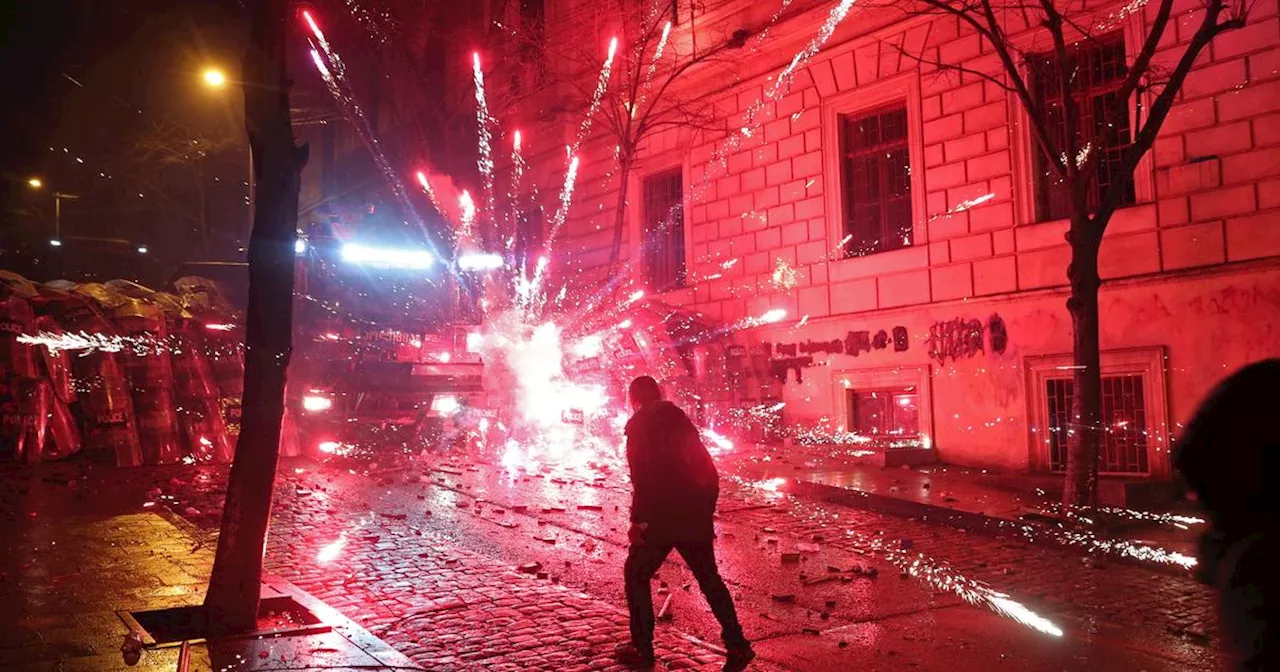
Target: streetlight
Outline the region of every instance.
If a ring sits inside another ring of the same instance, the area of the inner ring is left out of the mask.
[[[53,195],[55,202],[55,234],[50,243],[55,247],[61,245],[60,236],[60,224],[61,200],[76,200],[80,197],[76,195],[54,191]],[[43,181],[37,177],[32,177],[27,180],[28,186],[37,191],[43,187]]]
[[[252,226],[255,197],[255,182],[252,145],[248,144],[248,199],[247,203],[249,212],[250,235],[252,231]],[[225,72],[215,66],[204,69],[203,76],[203,81],[206,87],[216,90],[223,89],[229,82]]]
[[[203,76],[205,84],[211,88],[221,88],[226,85],[227,81],[225,73],[221,70],[217,68],[209,68],[204,71]]]

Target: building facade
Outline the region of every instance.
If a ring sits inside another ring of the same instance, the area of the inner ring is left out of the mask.
[[[572,266],[587,284],[624,272],[662,299],[728,324],[781,309],[785,319],[753,330],[752,337],[767,345],[788,423],[810,423],[932,447],[942,461],[964,465],[1050,472],[1063,470],[1071,394],[1072,323],[1066,308],[1068,255],[1062,194],[1047,176],[1019,101],[999,83],[1000,65],[988,44],[953,16],[905,16],[896,10],[857,6],[784,90],[775,85],[779,74],[817,33],[835,3],[800,3],[774,25],[754,2],[683,3],[672,5],[674,49],[699,29],[703,40],[751,35],[731,66],[708,66],[678,82],[685,92],[713,102],[716,119],[728,132],[675,126],[644,138],[632,176],[619,185],[610,137],[597,132],[583,144],[573,208],[553,249],[554,262]],[[1102,472],[1161,479],[1170,477],[1169,445],[1200,399],[1228,372],[1255,359],[1280,355],[1280,23],[1275,0],[1254,4],[1246,27],[1213,41],[1189,76],[1104,237],[1099,262],[1105,439]],[[1075,19],[1099,27],[1095,37],[1075,47],[1087,85],[1080,88],[1081,109],[1101,109],[1148,33],[1156,7],[1101,3]],[[564,173],[566,124],[534,131],[528,157],[548,213]],[[545,39],[582,39],[581,2],[547,0]],[[1172,64],[1199,22],[1191,3],[1179,2],[1155,62]],[[622,264],[610,265],[608,247],[620,198],[627,201]],[[1047,39],[1030,28],[1014,36],[1025,52]],[[1131,127],[1106,135],[1108,153],[1128,142]]]

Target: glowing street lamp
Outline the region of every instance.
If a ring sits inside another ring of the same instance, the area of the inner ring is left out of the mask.
[[[224,87],[227,83],[227,79],[226,75],[222,70],[215,68],[208,68],[203,73],[203,80],[207,87],[218,89]]]
[[[202,80],[207,88],[218,90],[225,88],[229,81],[225,72],[218,67],[207,67],[202,74]],[[253,154],[252,147],[250,144],[248,154],[248,196],[247,203],[249,212],[250,230],[252,230],[253,213],[255,202],[255,180],[253,164]]]
[[[33,177],[27,180],[28,186],[33,189],[38,189],[42,188],[43,184],[42,180],[36,177]]]

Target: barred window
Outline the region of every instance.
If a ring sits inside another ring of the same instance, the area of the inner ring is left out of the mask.
[[[1102,441],[1099,472],[1107,474],[1149,474],[1148,427],[1143,375],[1103,375],[1102,380]],[[1073,425],[1071,412],[1074,399],[1074,385],[1070,378],[1046,380],[1045,401],[1048,407],[1050,469],[1061,472],[1066,469],[1068,437]]]
[[[859,256],[901,248],[912,244],[911,168],[909,162],[907,116],[905,103],[897,103],[888,107],[856,115],[844,115],[840,117],[842,154],[841,177],[844,194],[844,232],[848,239],[843,248],[847,257]]]
[[[1049,54],[1034,55],[1030,60],[1031,88],[1045,111],[1049,141],[1065,152],[1069,132],[1083,152],[1096,152],[1099,163],[1088,196],[1088,208],[1096,209],[1107,189],[1121,179],[1120,164],[1123,154],[1132,142],[1127,100],[1119,100],[1118,92],[1127,73],[1125,46],[1121,33],[1083,41],[1070,47],[1068,69],[1072,80],[1060,88],[1056,56]],[[1071,213],[1071,197],[1068,189],[1041,148],[1036,146],[1033,160],[1037,219],[1042,220],[1066,219]],[[1077,115],[1075,128],[1067,128],[1062,92],[1064,88],[1076,103]],[[1130,205],[1136,201],[1132,179],[1126,179],[1120,205]],[[1081,157],[1062,157],[1053,159],[1079,161]],[[1087,146],[1096,139],[1099,146]]]
[[[643,214],[643,248],[642,252],[648,285],[652,292],[662,292],[684,287],[686,278],[685,245],[683,207],[682,171],[678,168],[646,177],[643,182],[644,209]]]

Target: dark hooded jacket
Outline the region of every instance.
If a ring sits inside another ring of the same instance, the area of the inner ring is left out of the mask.
[[[1231,670],[1280,670],[1280,637],[1267,630],[1277,628],[1276,612],[1280,609],[1276,569],[1280,564],[1277,530],[1280,514],[1280,463],[1280,358],[1253,363],[1230,376],[1213,390],[1188,423],[1173,454],[1175,466],[1206,509],[1210,530],[1202,539],[1198,567],[1202,580],[1219,590],[1225,648],[1231,659]]]
[[[641,407],[626,424],[627,456],[633,488],[631,519],[632,523],[647,523],[645,539],[661,542],[705,540],[714,537],[712,520],[718,495],[718,473],[695,425],[680,408],[668,401],[656,401]]]

